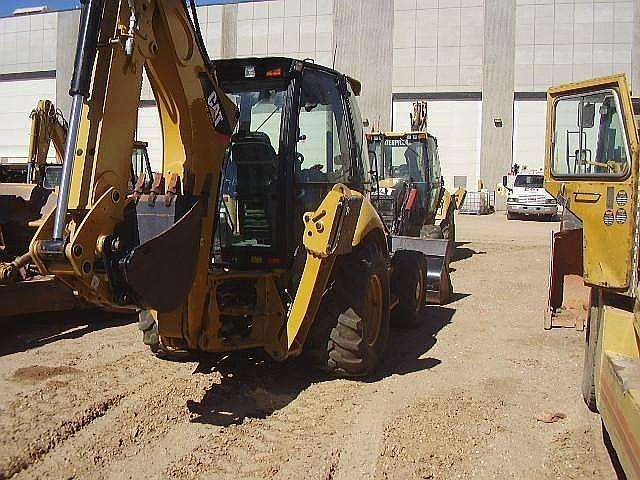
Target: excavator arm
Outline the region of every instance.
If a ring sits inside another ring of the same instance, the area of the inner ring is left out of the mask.
[[[134,306],[161,311],[173,311],[185,302],[190,292],[206,289],[206,277],[217,202],[217,189],[223,156],[235,122],[235,108],[218,86],[198,28],[194,3],[188,6],[184,0],[83,0],[71,93],[73,98],[60,189],[57,206],[37,232],[30,246],[31,256],[43,274],[54,274],[90,302],[103,305]],[[153,179],[151,193],[128,198],[126,194],[140,97],[143,71],[147,73],[158,107],[163,137],[163,171]],[[205,295],[193,295],[202,300]]]
[[[40,185],[43,179],[43,171],[51,144],[53,144],[58,161],[61,162],[64,156],[64,146],[66,141],[68,125],[61,112],[55,108],[54,104],[49,100],[39,100],[38,104],[32,111],[30,115],[31,121],[30,138],[28,151],[29,173],[28,182]]]

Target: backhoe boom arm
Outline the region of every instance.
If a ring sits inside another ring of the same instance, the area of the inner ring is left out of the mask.
[[[199,34],[183,0],[84,0],[74,73],[70,93],[74,97],[65,152],[65,160],[57,209],[44,223],[35,236],[30,249],[41,272],[55,274],[87,300],[98,304],[135,306],[172,311],[184,303],[189,292],[205,286],[217,201],[217,186],[223,156],[235,122],[235,108],[217,85]],[[128,199],[126,195],[140,98],[143,70],[147,73],[158,107],[163,137],[163,172],[155,180],[151,194]],[[173,276],[186,284],[186,288],[165,288]],[[132,285],[132,278],[139,282],[144,272],[143,285]],[[162,306],[157,304],[156,298],[163,298]],[[181,249],[180,255],[170,249]]]

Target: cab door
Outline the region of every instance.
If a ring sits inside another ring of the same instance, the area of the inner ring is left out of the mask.
[[[631,289],[636,263],[635,245],[638,161],[638,134],[628,87],[624,74],[552,88],[548,91],[545,175],[545,189],[583,222],[584,281],[589,285],[624,290]]]

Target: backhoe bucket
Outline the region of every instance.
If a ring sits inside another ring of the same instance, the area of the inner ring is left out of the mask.
[[[188,295],[195,277],[200,246],[200,234],[202,214],[202,205],[198,199],[189,209],[185,197],[178,197],[167,205],[164,196],[160,195],[154,203],[145,202],[144,195],[136,206],[137,230],[140,245],[133,249],[124,262],[124,275],[127,289],[133,293],[137,304],[149,309],[165,312],[173,311],[183,303]],[[188,208],[185,214],[180,214]]]
[[[392,250],[395,252],[403,250],[411,250],[418,251],[424,254],[427,262],[427,269],[425,283],[426,288],[427,302],[442,305],[447,303],[451,300],[452,290],[448,265],[449,265],[451,249],[451,241],[447,239],[429,239],[399,236],[392,236]]]

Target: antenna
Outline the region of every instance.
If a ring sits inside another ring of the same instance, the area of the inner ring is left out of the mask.
[[[336,58],[337,52],[337,46],[338,45],[334,46],[333,58],[332,69],[336,70],[335,69]]]

